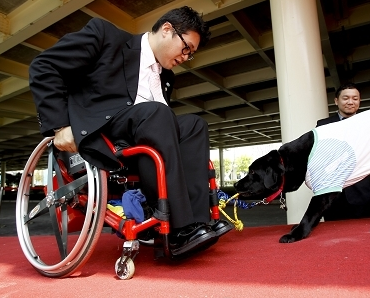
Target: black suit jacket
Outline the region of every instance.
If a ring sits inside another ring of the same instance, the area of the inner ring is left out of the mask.
[[[363,179],[355,184],[344,189],[342,199],[344,199],[348,201],[348,203],[358,205],[369,204],[370,200],[370,176],[368,176]],[[340,119],[338,113],[336,113],[336,114],[327,118],[321,119],[317,121],[317,126],[319,126],[335,122],[340,121]]]
[[[77,32],[68,34],[63,37],[52,47],[46,50],[34,59],[29,68],[30,80],[30,86],[36,105],[41,133],[45,136],[52,136],[54,128],[71,125],[76,143],[83,158],[101,168],[116,169],[118,165],[114,156],[107,147],[101,137],[99,131],[120,110],[132,107],[136,97],[138,85],[141,47],[141,35],[133,35],[117,28],[112,23],[94,17],[84,28]],[[174,75],[172,71],[163,69],[161,76],[163,94],[168,104],[173,87]]]
[[[321,119],[317,121],[317,123],[316,127],[327,124],[335,122],[340,121],[340,119],[338,113],[334,114],[334,115],[327,118]]]

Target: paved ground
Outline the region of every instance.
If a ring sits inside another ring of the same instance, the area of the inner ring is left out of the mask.
[[[251,209],[246,209],[248,210],[238,208],[237,216],[243,223],[245,227],[265,226],[286,224],[286,215],[285,211],[279,208],[278,202],[274,202],[269,205],[256,206]],[[3,201],[0,206],[0,236],[13,236],[17,235],[16,228],[15,208],[16,204],[15,201]],[[34,222],[32,228],[39,234],[46,234],[50,233],[50,226],[44,222],[49,219],[47,214],[37,222]],[[225,210],[230,217],[234,219],[234,211],[232,206],[227,206]],[[104,228],[104,231],[110,231],[110,228]]]

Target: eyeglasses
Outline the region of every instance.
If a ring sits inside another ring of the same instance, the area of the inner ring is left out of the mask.
[[[181,34],[179,34],[175,27],[171,24],[171,25],[175,32],[179,37],[181,39],[185,46],[182,50],[182,54],[185,55],[189,56],[188,57],[187,61],[190,61],[194,59],[194,57],[192,53],[191,54],[191,49],[183,38]]]

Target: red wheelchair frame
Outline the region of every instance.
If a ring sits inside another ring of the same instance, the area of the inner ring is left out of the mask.
[[[71,275],[83,266],[91,255],[96,245],[104,224],[121,234],[125,238],[121,257],[116,261],[115,268],[117,276],[121,279],[128,279],[133,276],[135,269],[133,261],[137,254],[139,247],[138,234],[150,228],[154,228],[163,238],[156,245],[160,244],[164,256],[172,258],[173,256],[169,247],[168,235],[170,231],[169,210],[167,199],[167,189],[164,163],[162,158],[158,152],[149,146],[135,146],[118,150],[104,135],[103,137],[106,143],[119,160],[139,154],[145,154],[151,157],[155,163],[156,167],[158,191],[158,206],[154,215],[140,223],[136,223],[134,219],[124,219],[117,214],[106,208],[109,191],[107,184],[109,172],[99,169],[85,162],[86,168],[86,173],[77,178],[69,174],[64,162],[56,157],[52,143],[53,137],[45,138],[36,148],[28,160],[21,178],[17,196],[16,215],[18,237],[24,254],[33,267],[43,275],[50,277],[66,277]],[[56,258],[50,261],[48,255],[42,256],[36,251],[39,239],[32,229],[32,224],[41,219],[43,213],[49,213],[52,226],[51,232],[56,236],[57,251]],[[30,195],[30,189],[35,170],[39,167],[39,163],[46,154],[48,159],[48,182],[45,188],[45,197],[38,201],[34,207],[31,202],[34,198]],[[210,212],[212,220],[219,220],[219,214],[215,173],[212,161],[209,161]],[[119,178],[126,183],[137,182],[139,177],[130,175]]]

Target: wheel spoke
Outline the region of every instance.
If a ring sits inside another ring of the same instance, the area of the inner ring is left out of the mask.
[[[58,223],[58,219],[57,217],[55,205],[53,205],[49,208],[49,212],[52,225],[55,237],[56,237],[58,247],[61,258],[61,260],[65,259],[67,255],[67,248],[62,238],[62,234],[63,233],[65,236],[66,238],[67,231],[64,232],[66,233],[61,232]]]
[[[26,224],[30,221],[48,212],[49,208],[47,205],[47,198],[45,198],[39,202],[29,213],[24,216],[23,221],[24,219],[24,224]]]

